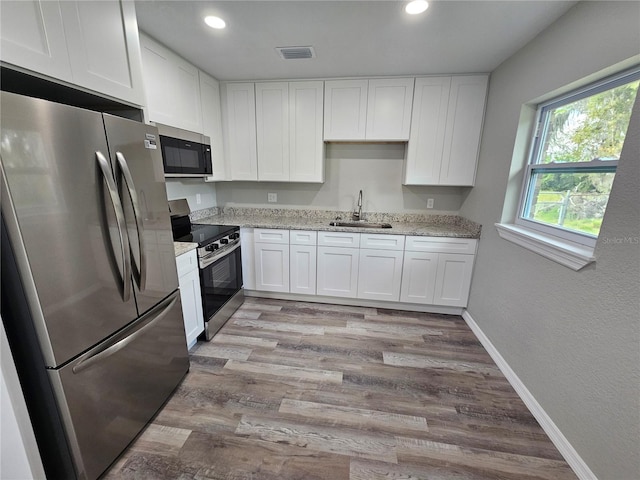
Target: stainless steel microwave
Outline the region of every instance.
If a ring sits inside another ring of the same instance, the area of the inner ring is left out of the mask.
[[[197,133],[160,124],[155,124],[159,132],[159,138],[163,161],[164,172],[166,177],[202,177],[212,175],[212,164],[210,140],[209,137]]]

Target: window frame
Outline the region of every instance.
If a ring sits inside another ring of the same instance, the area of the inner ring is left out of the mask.
[[[534,130],[530,136],[530,145],[516,216],[514,220],[515,225],[548,236],[554,237],[591,248],[595,248],[598,237],[593,235],[548,224],[524,217],[531,205],[531,201],[534,190],[531,185],[536,173],[546,173],[555,172],[559,173],[581,171],[587,173],[616,172],[619,160],[594,160],[587,162],[573,162],[544,164],[539,162],[548,130],[550,113],[557,108],[584,98],[590,97],[640,79],[640,67],[635,67],[602,79],[539,104],[536,107]],[[640,88],[636,94],[640,95]]]

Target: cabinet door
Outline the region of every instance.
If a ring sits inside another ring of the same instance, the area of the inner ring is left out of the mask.
[[[316,295],[316,245],[290,245],[290,292],[293,293]]]
[[[366,140],[405,141],[409,139],[414,85],[414,78],[401,78],[399,79],[373,79],[368,82],[368,104],[366,118]]]
[[[225,156],[231,171],[231,180],[257,180],[256,121],[254,83],[233,83],[224,85],[223,86],[223,124],[225,135]]]
[[[402,270],[403,255],[403,251],[385,250],[375,250],[365,249],[359,251],[358,296],[358,298],[377,300],[395,301],[399,301]]]
[[[79,1],[71,2],[65,1],[61,3],[64,27],[74,83],[92,90],[138,105],[144,104],[141,56],[139,42],[134,2],[112,0],[95,2]]]
[[[461,307],[465,307],[467,303],[471,281],[474,259],[474,255],[446,254],[439,254],[436,281],[436,287],[433,304],[438,305]]]
[[[196,251],[194,250],[179,256],[176,260],[177,267],[180,274],[179,279],[179,285],[185,330],[188,348],[191,348],[196,342],[198,335],[203,332],[204,328],[202,301]]]
[[[327,247],[322,246],[317,248],[317,294],[331,296],[357,298],[358,267],[359,265],[359,249],[354,248]]]
[[[68,55],[60,6],[60,2],[40,0],[28,1],[6,1],[0,2],[0,36],[1,40],[0,49],[1,61],[14,65],[68,82],[72,81],[71,67]]]
[[[142,54],[143,73],[146,96],[146,103],[148,120],[195,132],[202,133],[202,118],[198,70],[173,52],[145,35],[140,35]]]
[[[203,134],[209,137],[211,142],[212,168],[212,175],[206,178],[205,181],[218,181],[226,179],[226,172],[224,154],[222,126],[221,101],[219,82],[215,79],[207,75],[200,71],[199,74],[203,124]]]
[[[411,130],[407,150],[407,156],[404,175],[404,184],[411,185],[434,185],[439,183],[447,117],[447,108],[451,81],[451,77],[416,78],[412,113]]]
[[[472,186],[474,183],[482,129],[487,89],[488,77],[484,75],[452,77],[444,142],[443,159],[440,174],[440,185],[451,185]]]
[[[264,83],[256,83],[255,88],[256,137],[258,168],[258,179],[264,181],[289,181],[289,97],[288,82],[266,82]]]
[[[364,140],[366,131],[367,98],[368,80],[334,80],[325,82],[324,134],[324,140]]]
[[[255,254],[255,262],[256,290],[280,292],[289,292],[289,245],[265,243],[257,243],[256,241],[254,250]]]
[[[289,139],[290,143],[289,153],[290,171],[289,179],[293,182],[315,182],[320,183],[324,182],[324,153],[323,130],[323,81],[310,81],[306,82],[289,82],[289,116],[290,134]]]
[[[400,300],[403,302],[425,304],[434,304],[434,297],[438,257],[438,253],[418,252],[405,252],[404,256]]]

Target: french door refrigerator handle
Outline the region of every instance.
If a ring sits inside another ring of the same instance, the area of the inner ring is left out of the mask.
[[[126,302],[130,299],[131,293],[131,280],[130,250],[126,230],[126,224],[121,202],[109,163],[105,157],[101,152],[96,151],[96,158],[106,184],[115,215],[117,224],[123,263],[123,271],[121,275],[121,279],[122,285],[120,291],[123,301]]]
[[[75,374],[77,374],[97,363],[113,355],[121,350],[135,340],[147,330],[161,320],[173,307],[179,297],[179,290],[176,290],[169,296],[144,315],[133,324],[126,328],[103,345],[98,346],[86,353],[72,369]]]
[[[133,209],[137,231],[140,262],[136,269],[135,261],[132,256],[132,269],[135,280],[141,292],[145,291],[146,284],[147,263],[144,242],[144,231],[138,198],[132,176],[125,157],[121,152],[116,152],[116,158],[125,184],[127,188]],[[133,251],[131,255],[133,256]]]

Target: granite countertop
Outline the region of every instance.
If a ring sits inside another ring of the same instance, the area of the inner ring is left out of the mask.
[[[329,223],[339,217],[344,221],[349,221],[351,212],[343,212],[312,210],[278,209],[258,208],[241,208],[225,207],[223,212],[210,216],[193,219],[194,223],[227,225],[236,225],[242,227],[321,231],[339,231],[359,233],[373,233],[464,238],[480,239],[481,225],[456,215],[391,214],[385,213],[363,213],[364,220],[368,222],[385,223],[391,224],[392,228],[381,229],[373,228],[341,227],[330,226]]]
[[[177,257],[192,250],[194,250],[198,247],[198,243],[182,242],[177,242],[173,241],[174,245],[175,255]]]

